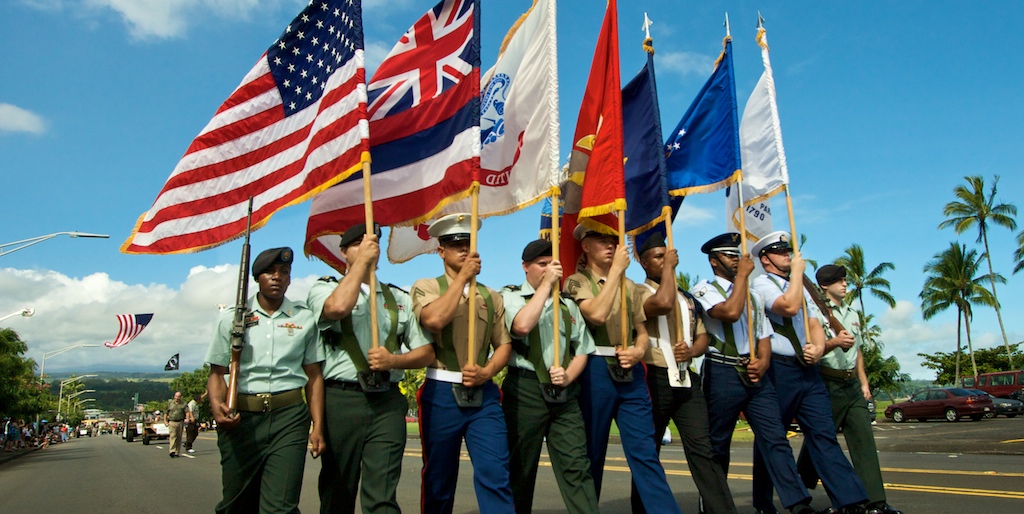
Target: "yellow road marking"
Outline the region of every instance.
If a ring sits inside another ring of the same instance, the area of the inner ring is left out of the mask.
[[[1011,443],[1020,443],[1024,442],[1024,439],[1013,439],[1009,440],[1005,440],[1001,442],[1004,444]]]

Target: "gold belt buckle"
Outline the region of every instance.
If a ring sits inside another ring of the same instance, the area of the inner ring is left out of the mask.
[[[262,400],[262,405],[263,409],[262,412],[269,412],[271,409],[271,405],[270,400],[273,395],[269,393],[263,393],[255,395]]]

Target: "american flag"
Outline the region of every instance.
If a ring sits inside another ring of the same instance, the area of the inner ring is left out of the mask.
[[[480,61],[479,0],[442,0],[415,23],[398,42],[374,74],[368,87],[368,111],[373,161],[371,183],[376,221],[383,225],[408,225],[426,221],[446,203],[467,196],[472,182],[480,173]],[[306,253],[314,255],[337,267],[343,265],[337,258],[338,235],[348,228],[364,221],[362,174],[358,173],[313,199],[307,228]]]
[[[113,341],[104,343],[104,345],[110,348],[116,348],[127,344],[137,337],[150,322],[153,317],[153,313],[148,314],[122,314],[117,316],[120,326],[117,336]]]
[[[248,198],[254,197],[252,225],[260,228],[277,210],[303,201],[358,171],[369,156],[361,4],[354,0],[313,0],[268,49],[187,150],[151,207],[139,220],[131,236],[122,247],[122,252],[166,254],[198,251],[227,242],[245,233]]]

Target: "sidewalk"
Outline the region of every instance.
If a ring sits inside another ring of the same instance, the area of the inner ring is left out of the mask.
[[[28,448],[22,449],[12,452],[8,452],[0,450],[0,466],[8,462],[27,454],[37,451],[42,448],[37,447],[35,448]]]

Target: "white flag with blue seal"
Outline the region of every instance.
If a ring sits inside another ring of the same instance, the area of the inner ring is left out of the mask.
[[[540,201],[556,190],[561,169],[559,161],[559,135],[556,18],[555,0],[536,0],[530,10],[516,21],[506,36],[496,64],[481,77],[481,177],[479,199],[479,212],[481,217],[509,214]],[[388,258],[393,263],[405,262],[418,255],[431,252],[437,248],[437,242],[426,234],[426,223],[415,227],[392,227],[388,246]],[[467,199],[447,205],[434,219],[451,213],[470,211],[470,201]]]

